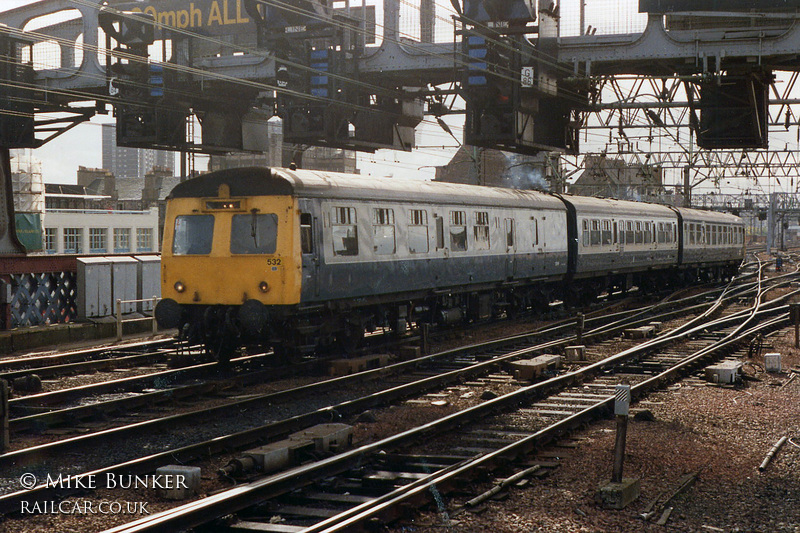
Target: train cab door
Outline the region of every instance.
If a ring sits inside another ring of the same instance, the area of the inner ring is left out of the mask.
[[[300,224],[302,267],[302,289],[304,293],[308,295],[319,296],[319,271],[320,267],[319,260],[320,243],[319,232],[320,228],[318,218],[307,212],[300,212]]]
[[[506,278],[511,279],[515,277],[516,269],[516,235],[515,220],[512,218],[505,218],[505,225],[504,223],[506,246]]]

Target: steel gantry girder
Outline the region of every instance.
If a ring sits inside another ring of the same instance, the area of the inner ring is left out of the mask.
[[[758,178],[774,179],[778,188],[793,190],[799,174],[797,147],[800,142],[800,126],[798,122],[800,100],[795,97],[798,72],[786,72],[779,75],[776,83],[770,84],[770,102],[767,119],[773,149],[701,150],[693,144],[699,122],[686,91],[695,91],[689,80],[703,79],[703,75],[687,76],[604,75],[591,77],[590,102],[586,109],[579,113],[585,151],[612,157],[638,167],[657,167],[663,169],[676,169],[687,173],[680,186],[717,188],[726,182],[734,188],[753,189],[759,187]],[[568,175],[585,159],[581,156],[563,156]]]

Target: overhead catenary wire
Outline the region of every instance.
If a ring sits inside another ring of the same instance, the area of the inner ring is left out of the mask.
[[[259,4],[276,7],[321,22],[350,31],[370,36],[370,32],[365,29],[331,17],[323,16],[316,12],[303,9],[280,0],[256,0]],[[384,30],[383,39],[424,55],[450,59],[452,54],[458,67],[469,67],[471,58],[455,46],[447,55],[434,52],[418,44],[387,36],[385,26],[375,21],[375,26]],[[201,35],[186,29],[177,28],[155,21],[152,23],[157,29],[166,30],[232,49],[236,51],[265,57],[269,54],[264,51],[245,47],[208,36]],[[539,60],[550,66],[561,70],[567,73],[572,73],[569,69],[559,64],[557,58],[541,54]],[[489,41],[509,51],[517,51],[515,47],[503,41],[486,36]],[[317,73],[322,72],[308,66],[282,59],[284,63],[297,68]],[[356,84],[369,85],[345,76],[329,73],[325,73],[329,76]],[[494,72],[494,75],[504,81],[518,81],[515,73],[508,75]],[[98,9],[98,5],[86,0],[69,0],[73,3]],[[506,66],[497,63],[487,62],[487,66],[510,71]],[[122,16],[131,16],[120,11],[106,6],[105,9]],[[398,31],[398,35],[413,40],[411,36]],[[387,88],[373,85],[372,89],[385,90]],[[492,32],[491,28],[481,24],[487,31]],[[581,98],[581,94],[575,93],[571,95]],[[565,95],[569,93],[562,90]],[[405,2],[408,6],[412,4]]]
[[[232,46],[239,50],[258,54],[259,50],[251,50],[240,47],[221,40],[215,39],[184,30],[177,32],[187,34],[195,38],[201,39],[225,46]],[[171,63],[163,63],[164,67],[201,76],[206,76],[219,79],[219,77],[206,71],[183,66],[176,65]],[[38,38],[42,40],[55,40],[63,44],[72,45],[77,47],[78,45],[67,39],[60,39],[56,37],[44,34],[38,34],[35,32],[25,32],[30,36]],[[117,52],[113,54],[122,59],[132,62],[139,62],[146,63],[147,59],[134,54],[128,54]],[[83,43],[80,46],[84,52],[97,53],[111,53],[99,46],[94,46]],[[266,84],[257,84],[256,86],[260,88],[291,94],[290,90]],[[326,99],[322,97],[313,97],[309,95],[297,93],[295,96],[308,98],[312,100],[336,102],[337,104],[344,105],[341,101],[332,99]],[[75,4],[82,5],[94,8],[99,8],[98,4],[85,1],[86,0],[71,0]],[[160,23],[154,22],[156,26],[173,31],[177,31],[173,28],[164,26]],[[84,93],[87,99],[97,98],[96,93]],[[105,103],[119,103],[119,99],[106,99]],[[225,81],[232,82],[243,82],[241,80],[229,79],[225,79]],[[78,91],[74,91],[71,95],[78,96],[82,96]],[[362,108],[362,109],[374,112],[374,108]],[[141,83],[140,88],[147,88],[147,85]],[[137,102],[130,101],[129,105],[137,105]],[[375,89],[384,89],[376,86],[368,88]],[[306,69],[315,70],[301,65],[297,65]],[[358,110],[359,106],[351,105],[351,107]],[[130,16],[120,12],[119,13],[124,16]],[[57,94],[52,89],[50,93]],[[132,83],[130,84],[136,87],[136,84]],[[408,46],[407,42],[402,45]]]
[[[221,80],[231,83],[237,83],[261,89],[279,92],[307,99],[332,103],[356,109],[360,109],[372,112],[387,112],[369,107],[367,108],[333,99],[327,99],[323,97],[316,97],[302,93],[293,93],[288,89],[263,83],[255,83],[244,80],[227,78],[205,70],[164,62],[164,68],[195,75],[200,77]],[[238,51],[266,56],[264,52],[257,50],[249,49],[183,29],[170,27],[154,21],[154,26],[176,33],[182,33],[191,37],[211,42],[223,46],[232,47]],[[88,45],[84,43],[79,44],[70,40],[35,32],[23,32],[30,36],[46,41],[53,40],[76,48],[80,47],[84,52],[109,54],[110,52],[99,46]],[[126,61],[147,63],[149,59],[133,54],[127,54],[116,51],[112,54]],[[102,8],[99,4],[83,0],[71,0],[72,3],[98,9]],[[303,14],[330,23],[337,23],[329,18],[323,18],[315,13],[299,10]],[[287,6],[284,2],[273,0],[258,0],[263,4]],[[384,91],[386,87],[372,86],[363,84],[367,89]],[[97,98],[96,93],[84,93],[87,99]],[[102,9],[111,10],[123,16],[130,16],[106,6]],[[119,99],[107,99],[106,103],[120,103]],[[354,83],[359,82],[346,77],[341,77],[342,80]],[[397,41],[401,45],[407,47],[414,47],[409,43]],[[315,70],[300,64],[293,64],[299,68]],[[351,25],[345,25],[349,28],[364,31]],[[75,96],[81,97],[78,91],[71,93]],[[129,105],[137,105],[137,102],[129,102]],[[288,7],[297,11],[292,5]],[[334,77],[330,72],[325,74]],[[14,33],[9,28],[8,33]],[[384,40],[388,38],[384,33]]]
[[[262,50],[255,50],[218,39],[200,35],[193,32],[186,33],[193,38],[201,39],[228,47],[233,50],[251,54],[259,54],[264,57],[268,57],[269,53]],[[422,53],[430,53],[430,50],[408,42],[390,38],[385,35],[384,38],[390,42],[395,42],[409,50]],[[71,0],[75,5],[89,5],[95,8],[100,8],[99,3],[93,3],[82,0]],[[210,73],[204,70],[199,70],[199,74],[213,80],[216,73]],[[264,90],[271,90],[282,92],[280,87],[271,87],[267,84],[261,84]],[[457,48],[453,48],[453,54],[461,58],[465,57],[463,53]],[[85,93],[87,100],[98,99],[96,93]],[[279,3],[285,4],[285,2],[276,2],[273,0],[263,0],[261,3],[269,5]],[[587,134],[594,140],[598,140],[602,139],[602,135]],[[326,100],[321,98],[315,101],[324,102],[331,102],[342,103],[336,100]],[[176,33],[176,28],[161,26],[162,28]],[[434,125],[435,123],[426,118],[422,123]],[[43,40],[55,40],[53,36],[45,35]],[[80,46],[86,49],[84,45],[77,43],[72,43],[76,48]],[[119,103],[119,100],[107,100],[106,103]],[[410,5],[415,8],[419,7],[407,2],[403,2],[404,5]],[[163,63],[165,68],[171,68],[170,63]],[[127,105],[136,105],[136,102],[130,101]],[[444,20],[442,16],[437,16],[437,20]],[[376,21],[376,26],[383,27],[381,24]],[[101,47],[97,47],[100,52],[105,51]],[[443,57],[445,54],[433,54]],[[406,35],[399,31],[398,35]],[[233,83],[236,81],[229,80],[224,80]],[[49,90],[51,94],[58,94],[50,90]],[[318,15],[317,20],[323,20]],[[611,128],[615,125],[608,125],[607,127]],[[350,80],[344,76],[343,80]],[[374,109],[366,108],[371,111],[374,112]],[[137,61],[137,59],[132,59],[132,61]],[[553,65],[558,65],[556,61]],[[297,65],[299,69],[302,65]]]

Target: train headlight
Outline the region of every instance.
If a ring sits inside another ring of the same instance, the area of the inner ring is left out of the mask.
[[[186,289],[185,285],[180,281],[177,281],[174,285],[174,289],[179,293],[183,293]]]
[[[262,281],[259,285],[259,288],[261,292],[266,293],[268,292],[270,288],[269,285],[266,281]]]

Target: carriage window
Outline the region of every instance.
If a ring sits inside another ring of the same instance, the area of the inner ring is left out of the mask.
[[[532,241],[533,246],[538,246],[539,244],[539,228],[538,221],[535,217],[531,217],[532,225],[533,239],[533,243]]]
[[[358,255],[358,244],[357,221],[356,209],[351,207],[334,207],[332,215],[332,238],[334,255],[341,256],[353,256]]]
[[[644,225],[644,243],[649,245],[652,241],[652,235],[651,222],[645,222]]]
[[[451,251],[467,251],[467,246],[466,215],[464,211],[450,211],[450,247]]]
[[[674,225],[669,223],[665,223],[666,241],[668,243],[672,243],[673,241],[673,235]]]
[[[590,233],[591,245],[594,246],[600,245],[601,239],[600,224],[600,220],[591,220],[591,231]]]
[[[642,222],[638,221],[636,223],[635,239],[635,243],[638,244],[642,244],[643,242],[643,237]]]
[[[507,248],[510,249],[514,247],[515,240],[514,231],[514,219],[507,218],[505,220],[506,240]]]
[[[585,247],[589,247],[590,243],[589,220],[584,220],[582,221],[583,229],[583,246]]]
[[[613,223],[613,236],[614,244],[618,244],[618,224],[615,220]]]
[[[695,236],[694,231],[695,227],[694,223],[690,223],[690,224],[685,225],[685,230],[688,244],[695,244]]]
[[[272,254],[276,251],[278,218],[276,214],[263,214],[252,213],[233,215],[231,229],[230,250],[232,254]]]
[[[313,243],[312,220],[312,215],[309,213],[301,213],[300,218],[301,253],[306,254],[313,253]]]
[[[625,240],[626,244],[634,244],[634,226],[632,221],[627,221],[626,224],[626,231]]]
[[[475,215],[474,238],[475,244],[475,248],[479,250],[486,250],[490,249],[490,232],[488,212],[476,212]]]
[[[214,225],[214,215],[182,215],[175,218],[172,252],[175,255],[196,255],[209,254],[211,250],[212,244]]]
[[[602,220],[602,245],[608,245],[612,244],[612,240],[611,223],[609,220]]]
[[[666,242],[666,236],[663,222],[659,222],[658,224],[657,222],[657,241],[660,245]]]
[[[376,255],[387,255],[395,253],[396,249],[394,217],[394,213],[393,209],[383,208],[375,208],[373,211],[373,242]]]
[[[417,210],[413,209],[409,211],[409,221],[407,239],[410,253],[427,253],[429,250],[428,227],[427,211],[423,210]]]

